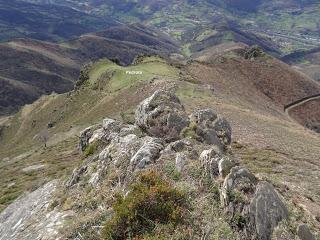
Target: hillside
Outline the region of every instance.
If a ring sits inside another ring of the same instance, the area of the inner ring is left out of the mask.
[[[223,1],[219,0],[177,1],[179,0],[170,1],[166,0],[156,1],[133,0],[122,2],[112,0],[104,1],[85,0],[79,1],[74,1],[52,0],[51,4],[73,7],[84,12],[99,16],[110,16],[123,22],[142,22],[155,26],[163,31],[179,39],[183,38],[185,32],[196,32],[204,27],[204,31],[197,36],[185,36],[188,37],[199,37],[208,32],[208,26],[213,25],[221,21],[231,21],[237,23],[237,30],[247,31],[248,33],[273,41],[273,45],[278,45],[283,54],[287,54],[300,49],[311,49],[320,45],[319,24],[319,12],[320,6],[318,1],[314,0],[307,1],[293,0],[257,0],[253,1],[245,0],[233,0]],[[26,0],[39,3],[48,3],[44,0]],[[228,37],[223,41],[229,41]]]
[[[116,21],[108,17],[102,18],[86,14],[64,6],[48,5],[40,5],[32,4],[17,0],[8,1],[6,0],[0,0],[0,42],[11,40],[17,38],[26,37],[40,40],[59,41],[73,38],[85,33],[101,30],[111,26],[117,25]]]
[[[282,58],[282,60],[295,67],[299,70],[303,72],[312,78],[317,81],[320,81],[320,48],[313,48],[315,49],[297,51],[291,54],[287,55]]]
[[[110,150],[111,158],[105,162],[113,161],[106,169],[107,175],[100,175],[101,187],[92,187],[89,182],[89,175],[99,169],[105,161],[98,161],[98,156],[105,146],[93,145],[87,148],[81,156],[77,149],[79,132],[89,126],[99,124],[92,129],[98,129],[103,119],[112,117],[130,125],[135,122],[134,113],[139,103],[159,89],[166,89],[175,93],[180,99],[185,108],[186,114],[176,103],[169,106],[184,116],[197,110],[210,108],[227,119],[232,129],[231,157],[241,166],[247,167],[260,181],[265,180],[273,184],[288,210],[289,220],[278,228],[273,239],[294,239],[293,235],[299,234],[296,229],[299,224],[306,223],[315,235],[319,236],[320,197],[317,177],[320,170],[319,160],[320,150],[316,143],[320,141],[319,135],[302,127],[284,112],[284,105],[299,98],[315,92],[320,87],[316,83],[293,70],[287,65],[265,55],[247,59],[243,55],[248,49],[242,46],[221,46],[194,57],[194,60],[184,64],[173,63],[156,57],[141,58],[135,64],[125,67],[106,60],[99,61],[92,65],[89,71],[89,79],[76,91],[64,94],[55,94],[43,97],[31,105],[27,105],[18,113],[8,119],[3,119],[0,140],[0,154],[2,174],[1,186],[2,196],[0,201],[3,209],[25,190],[31,191],[48,182],[50,183],[17,204],[22,204],[43,192],[51,193],[55,189],[53,197],[46,195],[51,203],[50,216],[40,232],[50,226],[50,234],[58,227],[62,236],[72,238],[77,232],[88,238],[96,239],[98,232],[91,226],[98,226],[111,217],[112,196],[118,191],[126,191],[136,175],[121,178],[127,167],[127,155],[135,154],[139,144],[146,136],[135,131],[131,133],[131,125],[121,131],[125,134],[137,135],[137,145],[124,145],[134,139],[132,135],[118,142],[110,142]],[[180,174],[175,171],[175,155],[161,153],[161,158],[154,163],[149,158],[150,168],[164,174],[165,178],[178,188],[189,189],[186,193],[195,210],[189,210],[192,214],[188,232],[177,231],[183,234],[194,234],[194,239],[200,239],[203,228],[211,230],[207,233],[215,239],[244,239],[240,229],[247,228],[246,223],[237,218],[229,218],[224,209],[219,207],[219,200],[210,200],[213,193],[219,191],[223,178],[214,181],[215,190],[208,190],[206,180],[201,178],[203,169],[199,161],[199,155],[203,149],[214,145],[192,142],[191,152],[186,156],[185,171]],[[185,130],[186,138],[182,141],[198,141],[191,128]],[[174,233],[164,225],[165,229],[158,226],[159,234],[164,234],[164,239]],[[32,224],[24,231],[30,231],[37,236],[39,229],[37,224]],[[64,223],[62,216],[67,216],[68,228],[55,224],[53,218]],[[42,135],[48,136],[47,147],[43,147]],[[161,133],[160,129],[154,129],[148,134],[155,135]],[[21,236],[19,223],[14,236]],[[85,143],[87,138],[84,133],[79,144]],[[137,75],[126,74],[133,71],[143,72]],[[50,182],[51,179],[62,179],[59,183]],[[266,89],[266,82],[271,82],[270,87]],[[26,218],[34,222],[31,214]],[[6,211],[14,211],[14,205]],[[118,148],[118,144],[129,147]],[[41,198],[36,201],[42,206]],[[11,219],[15,225],[18,219]],[[79,169],[72,174],[74,167]],[[101,136],[98,130],[96,137]],[[301,84],[306,87],[301,90]],[[40,208],[39,214],[44,214]]]
[[[165,57],[171,53],[179,51],[175,43],[165,36],[157,33],[139,25],[131,26],[122,25],[117,27],[112,27],[104,31],[94,34],[83,35],[78,38],[58,44],[51,43],[27,39],[20,39],[6,43],[0,44],[0,56],[2,60],[0,64],[0,83],[3,87],[0,90],[1,95],[0,100],[0,115],[11,113],[17,110],[21,106],[27,103],[31,103],[42,95],[52,93],[50,92],[62,93],[72,90],[73,86],[79,75],[80,67],[85,64],[98,59],[103,58],[115,59],[121,64],[126,65],[131,63],[135,57],[141,54],[157,54]]]

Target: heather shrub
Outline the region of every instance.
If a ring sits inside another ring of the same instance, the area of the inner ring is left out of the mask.
[[[175,226],[183,223],[183,220],[186,216],[187,210],[189,205],[185,194],[177,190],[168,182],[162,178],[159,174],[154,171],[147,171],[139,174],[135,182],[130,187],[130,191],[126,196],[118,195],[114,204],[113,205],[114,215],[105,225],[102,234],[102,239],[115,239],[113,240],[140,238],[143,234],[151,232],[157,224],[170,224]]]

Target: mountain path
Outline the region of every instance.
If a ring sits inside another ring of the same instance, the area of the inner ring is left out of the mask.
[[[320,93],[318,94],[307,97],[301,99],[293,102],[285,106],[284,107],[284,112],[288,114],[290,110],[296,107],[306,103],[310,101],[311,101],[315,100],[320,99]]]

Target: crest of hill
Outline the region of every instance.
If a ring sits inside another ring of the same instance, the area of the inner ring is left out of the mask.
[[[241,46],[231,46],[238,51],[232,54],[226,50],[232,47],[225,46],[218,59],[214,63],[202,60],[189,61],[186,65],[169,63],[157,57],[142,58],[136,65],[120,66],[107,60],[102,60],[93,64],[89,71],[89,79],[75,92],[45,96],[34,103],[25,107],[5,122],[0,135],[0,161],[3,176],[0,180],[1,208],[5,207],[23,192],[32,189],[52,179],[71,174],[73,168],[83,160],[75,149],[77,136],[80,130],[99,122],[107,116],[129,123],[133,121],[134,111],[140,102],[158,89],[171,89],[181,100],[188,114],[196,109],[211,108],[222,114],[229,120],[233,131],[235,156],[241,156],[242,163],[261,178],[272,182],[289,204],[293,198],[298,212],[292,211],[291,215],[297,214],[316,231],[320,229],[320,223],[316,220],[320,213],[320,198],[316,193],[320,190],[317,183],[319,171],[319,146],[314,143],[319,141],[319,135],[303,128],[289,117],[283,110],[281,103],[277,104],[259,88],[257,79],[281,71],[283,77],[279,80],[288,80],[296,74],[290,67],[271,58],[258,57],[253,59],[245,59],[237,53]],[[43,129],[47,129],[50,136],[47,148],[42,148],[36,137]],[[41,170],[27,174],[21,170],[41,164],[46,166]],[[124,74],[128,70],[135,70],[140,68],[145,74],[134,76]],[[14,188],[7,185],[11,182],[15,182]],[[262,75],[257,75],[256,67]],[[275,89],[268,89],[272,94]],[[291,94],[286,99],[292,98]]]
[[[263,95],[267,100],[272,102],[279,107],[282,111],[285,106],[300,99],[315,95],[320,93],[320,85],[305,75],[295,70],[288,65],[266,54],[257,48],[253,47],[249,47],[243,44],[228,43],[230,44],[222,44],[194,55],[194,60],[209,64],[211,66],[210,71],[215,68],[224,73],[224,76],[230,80],[226,82],[231,85],[227,87],[228,89],[233,88],[235,92],[233,94],[241,96],[237,89],[240,85],[242,89],[247,89],[248,94],[254,94],[258,93]],[[253,51],[257,51],[257,57],[248,57],[246,55]],[[214,82],[217,85],[219,81]]]
[[[78,38],[58,44],[35,40],[27,39],[20,39],[10,42],[0,44],[0,56],[3,60],[0,64],[1,89],[0,106],[1,110],[0,115],[11,113],[27,103],[31,103],[43,94],[48,94],[52,92],[62,93],[72,90],[75,81],[77,80],[81,66],[91,61],[95,61],[101,58],[116,59],[121,65],[129,65],[137,55],[159,55],[167,58],[171,53],[179,51],[178,47],[166,36],[154,33],[146,27],[145,28],[133,26],[122,26],[97,34],[83,35]],[[123,30],[125,34],[120,34]]]

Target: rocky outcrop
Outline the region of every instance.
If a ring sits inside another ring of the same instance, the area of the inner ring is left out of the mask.
[[[60,212],[56,210],[50,210],[49,206],[52,199],[52,195],[57,185],[57,181],[52,181],[37,190],[18,199],[4,210],[0,215],[0,240],[29,240],[33,239],[52,240],[57,239],[58,230],[63,226],[65,220],[73,214],[71,211],[64,212]]]
[[[151,136],[158,137],[162,138],[168,141],[177,140],[181,131],[189,124],[189,121],[184,108],[179,99],[175,95],[171,93],[166,91],[158,90],[150,97],[144,100],[138,107],[135,114],[136,118],[135,122],[137,126],[138,126]]]
[[[130,163],[133,168],[137,168],[141,169],[145,167],[147,165],[154,163],[156,159],[160,157],[160,153],[164,148],[164,144],[162,139],[156,138],[147,138],[144,143],[143,145],[132,158],[131,157]]]
[[[270,239],[274,229],[280,222],[288,217],[288,211],[271,184],[259,181],[249,170],[242,166],[238,166],[233,157],[227,149],[231,142],[232,131],[229,123],[210,109],[199,110],[195,111],[188,117],[180,101],[174,94],[159,90],[140,104],[136,112],[136,125],[123,125],[118,121],[110,119],[105,119],[100,127],[91,132],[90,127],[81,134],[80,141],[90,143],[101,139],[105,146],[102,151],[95,156],[88,157],[86,163],[75,171],[68,184],[69,187],[86,179],[90,184],[97,186],[107,175],[110,169],[125,169],[126,173],[144,168],[148,165],[154,164],[162,155],[175,156],[175,167],[178,172],[183,172],[184,166],[188,159],[199,159],[203,168],[204,173],[214,181],[219,178],[222,183],[220,188],[222,205],[230,219],[230,224],[240,232],[240,239],[253,239],[266,240]],[[135,133],[138,127],[143,131],[139,136]],[[201,149],[200,156],[196,152]]]
[[[196,135],[199,141],[212,145],[218,146],[222,150],[231,143],[231,138],[232,130],[230,125],[224,118],[220,117],[210,109],[206,109],[202,110],[198,110],[194,112],[189,116],[191,123],[191,127]]]
[[[73,173],[65,183],[64,188],[78,195],[84,187],[99,190],[106,179],[116,179],[116,186],[126,185],[135,173],[140,170],[168,160],[173,158],[173,174],[179,173],[176,177],[185,174],[185,165],[191,162],[201,165],[202,174],[210,177],[205,179],[219,188],[221,204],[232,228],[236,230],[241,240],[269,240],[281,221],[288,219],[288,210],[278,194],[270,183],[261,181],[246,168],[239,165],[232,154],[230,147],[232,130],[228,122],[210,109],[198,110],[194,112],[188,117],[180,101],[174,94],[163,91],[157,91],[152,96],[141,103],[136,112],[136,125],[127,125],[113,119],[105,118],[101,124],[90,127],[81,132],[79,139],[79,149],[85,152],[83,162]],[[48,203],[55,185],[51,183],[38,190],[27,197],[18,200],[0,215],[0,239],[37,239],[37,236],[46,236],[38,239],[50,239],[68,214],[47,210]],[[310,231],[304,227],[299,227],[298,232],[301,240],[308,239]],[[28,234],[28,238],[17,238],[23,231]],[[46,220],[40,222],[38,216],[42,217],[47,214]],[[89,146],[92,151],[85,151]],[[42,227],[33,226],[35,223]],[[15,211],[14,207],[21,209]],[[15,238],[10,238],[11,234]]]
[[[316,240],[315,236],[312,234],[308,226],[304,224],[302,224],[298,226],[297,231],[298,236],[300,240]]]
[[[212,179],[216,178],[218,176],[225,177],[229,173],[231,168],[236,164],[233,159],[229,156],[223,155],[223,154],[219,146],[221,145],[216,146],[214,145],[209,150],[205,150],[201,153],[200,158],[200,160],[204,169],[205,173],[209,175]]]
[[[249,220],[251,225],[254,226],[257,236],[258,240],[267,240],[271,239],[271,236],[275,227],[282,221],[288,218],[288,211],[285,205],[280,198],[276,192],[271,184],[266,182],[260,182],[257,186],[252,200],[249,207]]]
[[[224,180],[221,191],[222,201],[230,220],[236,229],[237,228],[241,233],[241,239],[250,239],[267,240],[271,239],[273,231],[281,221],[288,219],[288,211],[286,207],[272,185],[267,182],[261,182],[247,169],[241,166],[237,166],[232,168],[230,172]]]
[[[78,147],[81,152],[83,152],[85,150],[89,143],[90,138],[91,138],[94,132],[98,127],[98,125],[93,125],[95,126],[91,126],[85,129],[80,133]]]

